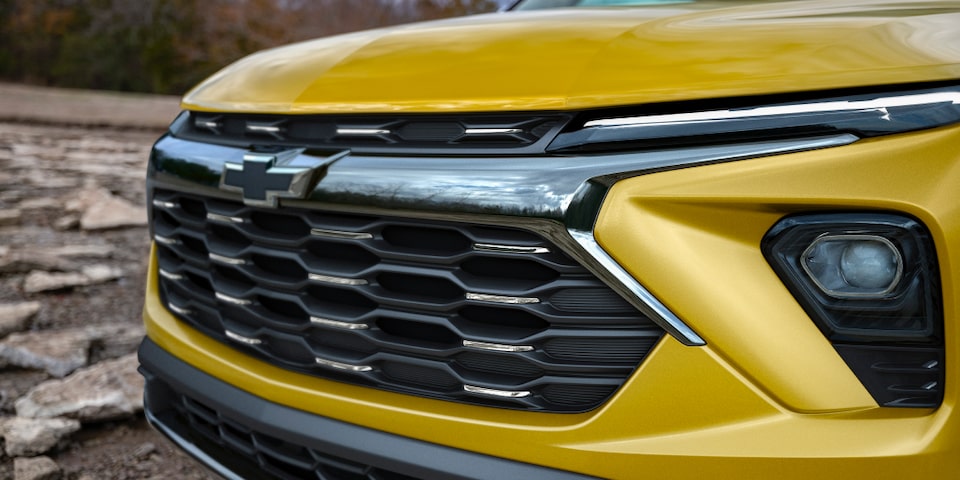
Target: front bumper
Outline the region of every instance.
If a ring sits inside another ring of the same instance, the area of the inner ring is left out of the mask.
[[[960,363],[956,327],[960,257],[954,252],[960,233],[960,212],[956,208],[956,186],[960,184],[956,146],[960,130],[950,128],[861,142],[842,147],[639,176],[617,182],[607,192],[593,232],[605,250],[707,341],[705,346],[686,346],[673,337],[664,337],[628,381],[603,407],[582,414],[545,414],[457,404],[368,389],[297,374],[257,361],[182,324],[165,310],[157,292],[155,260],[151,268],[145,314],[148,336],[158,347],[203,373],[255,396],[255,405],[277,404],[322,418],[485,456],[610,478],[629,478],[651,475],[673,478],[701,478],[706,470],[721,478],[941,478],[960,469],[960,420],[955,413],[958,380],[953,366]],[[939,409],[880,409],[771,270],[759,251],[760,238],[781,217],[798,211],[902,211],[927,225],[937,245],[943,291],[947,376],[944,400]],[[310,437],[327,445],[338,443],[334,434],[312,432]],[[229,402],[212,398],[216,410]],[[195,185],[167,183],[189,189]]]
[[[138,351],[142,374],[146,377],[145,410],[149,423],[183,449],[222,476],[232,479],[273,478],[269,475],[260,475],[261,471],[286,478],[304,478],[313,474],[323,478],[396,478],[398,474],[416,478],[455,479],[512,478],[571,480],[595,478],[464,451],[399,436],[334,420],[271,402],[227,384],[187,364],[145,339]]]

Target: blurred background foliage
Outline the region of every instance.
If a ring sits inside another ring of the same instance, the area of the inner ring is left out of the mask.
[[[0,79],[39,85],[172,94],[180,94],[228,63],[257,50],[297,41],[351,31],[423,20],[494,11],[498,8],[498,0],[0,0]]]

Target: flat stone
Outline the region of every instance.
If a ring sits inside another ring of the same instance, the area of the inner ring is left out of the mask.
[[[0,209],[0,226],[16,225],[20,224],[22,214],[21,210],[17,209]]]
[[[62,378],[77,369],[86,366],[92,359],[96,361],[121,357],[135,351],[145,332],[141,323],[126,325],[99,325],[52,330],[15,333],[0,341],[0,363],[27,369],[43,370],[55,377]]]
[[[78,272],[56,273],[52,273],[36,270],[29,273],[24,280],[23,287],[24,291],[28,293],[34,293],[59,290],[81,286],[89,285],[89,278]]]
[[[66,258],[56,256],[46,255],[42,252],[34,251],[9,250],[6,254],[0,256],[0,273],[21,273],[30,272],[35,270],[42,271],[70,271],[79,269],[79,265]]]
[[[19,457],[14,459],[14,480],[58,480],[62,478],[62,471],[59,465],[49,457],[43,456],[29,458],[25,457]]]
[[[15,409],[19,416],[34,418],[67,417],[76,419],[83,423],[106,421],[127,418],[134,415],[142,410],[142,392],[144,385],[143,377],[137,372],[138,361],[135,353],[126,356],[103,362],[78,371],[64,379],[47,381],[35,387],[16,402]]]
[[[0,339],[11,333],[22,331],[26,328],[29,321],[40,309],[41,305],[39,302],[22,302],[10,304],[0,304]]]
[[[59,290],[102,283],[122,277],[123,273],[122,269],[105,265],[94,265],[83,267],[80,272],[53,273],[42,271],[31,271],[23,281],[23,290],[28,293],[35,293]]]
[[[32,198],[21,201],[17,206],[21,211],[50,209],[59,209],[62,207],[62,203],[58,199],[49,197],[39,197],[37,198]]]
[[[5,361],[8,365],[31,369],[44,370],[53,376],[58,378],[63,377],[77,369],[87,365],[90,347],[93,340],[85,328],[74,328],[69,329],[46,331],[37,331],[11,334],[0,342],[0,362]]]
[[[66,209],[81,212],[80,221],[81,230],[99,230],[131,226],[142,226],[147,224],[147,216],[146,207],[139,205],[135,205],[119,197],[113,195],[109,190],[102,188],[90,188],[82,191],[73,199],[67,202]]]
[[[35,456],[45,453],[58,445],[67,437],[81,428],[80,422],[74,419],[56,418],[33,419],[21,417],[13,417],[0,424],[5,442],[5,450],[10,457]]]
[[[52,224],[53,228],[59,231],[64,231],[73,229],[79,226],[80,222],[79,216],[74,214],[67,214],[53,221]]]

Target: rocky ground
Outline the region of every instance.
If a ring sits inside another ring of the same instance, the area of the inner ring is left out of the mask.
[[[142,379],[136,372],[135,350],[144,333],[140,321],[148,245],[143,178],[150,145],[176,113],[176,99],[30,88],[0,84],[0,480],[78,479],[209,478],[197,465],[168,445],[146,425],[142,413]]]

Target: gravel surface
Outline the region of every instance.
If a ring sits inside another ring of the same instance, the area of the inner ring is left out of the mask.
[[[6,435],[6,449],[0,440],[0,479],[31,479],[30,468],[51,465],[44,457],[54,460],[61,474],[44,478],[85,479],[214,479],[148,427],[140,410],[93,420],[80,414],[64,414],[83,423],[80,430],[66,433],[46,451],[36,455],[30,448],[14,447],[12,434],[5,433],[3,422],[24,418],[24,399],[41,384],[54,383],[118,357],[128,371],[137,367],[130,355],[142,330],[141,314],[148,247],[143,178],[149,148],[178,111],[177,98],[50,89],[0,84],[0,318],[0,426],[0,434]],[[8,455],[5,450],[26,451],[31,454]],[[73,336],[68,343],[59,343],[65,332]],[[110,209],[95,208],[105,204],[113,205]]]

